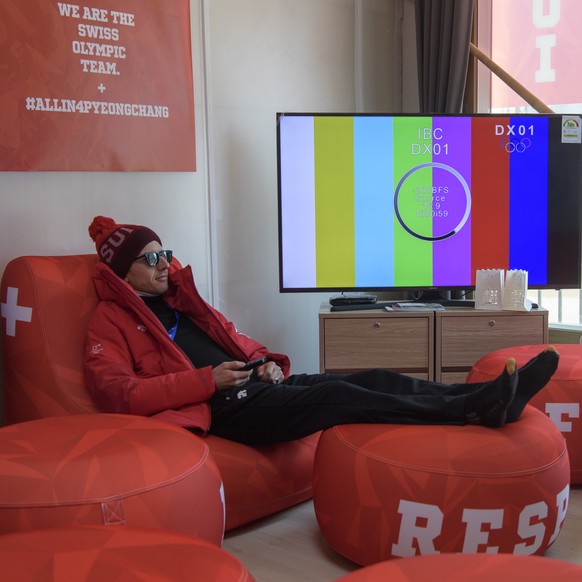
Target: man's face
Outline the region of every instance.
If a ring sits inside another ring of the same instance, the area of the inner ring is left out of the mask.
[[[131,285],[136,291],[153,295],[160,295],[164,293],[168,290],[168,268],[169,264],[164,258],[160,257],[158,264],[154,267],[150,267],[144,257],[138,260],[133,262],[124,280]],[[142,249],[138,256],[140,256],[147,252],[158,252],[162,250],[161,245],[156,241],[152,241]]]

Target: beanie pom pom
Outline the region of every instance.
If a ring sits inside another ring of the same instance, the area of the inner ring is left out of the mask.
[[[95,242],[103,235],[108,232],[114,230],[117,224],[112,218],[101,216],[96,216],[89,227],[89,234],[92,240]]]

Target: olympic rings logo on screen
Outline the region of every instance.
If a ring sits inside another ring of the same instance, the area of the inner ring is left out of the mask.
[[[531,139],[527,137],[517,138],[511,139],[507,137],[500,139],[500,146],[504,149],[509,153],[522,153],[526,151],[531,145]]]

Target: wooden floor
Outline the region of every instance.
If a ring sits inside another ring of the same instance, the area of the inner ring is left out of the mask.
[[[357,566],[340,556],[329,547],[319,532],[311,502],[307,502],[289,510],[226,534],[223,548],[238,557],[244,564],[257,582],[331,582],[344,575],[357,569]],[[568,511],[564,526],[557,540],[545,555],[557,559],[568,561],[582,565],[582,486],[574,486],[571,491]]]

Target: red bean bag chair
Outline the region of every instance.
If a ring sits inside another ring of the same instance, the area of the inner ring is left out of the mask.
[[[92,276],[97,259],[97,255],[72,255],[68,256],[29,256],[15,259],[8,264],[3,275],[0,294],[4,363],[5,417],[7,424],[46,417],[99,412],[85,386],[84,361],[85,333],[93,311],[98,301],[93,287]],[[250,447],[213,436],[204,439],[223,479],[226,505],[226,531],[312,498],[312,465],[319,433],[297,441],[262,447]]]

